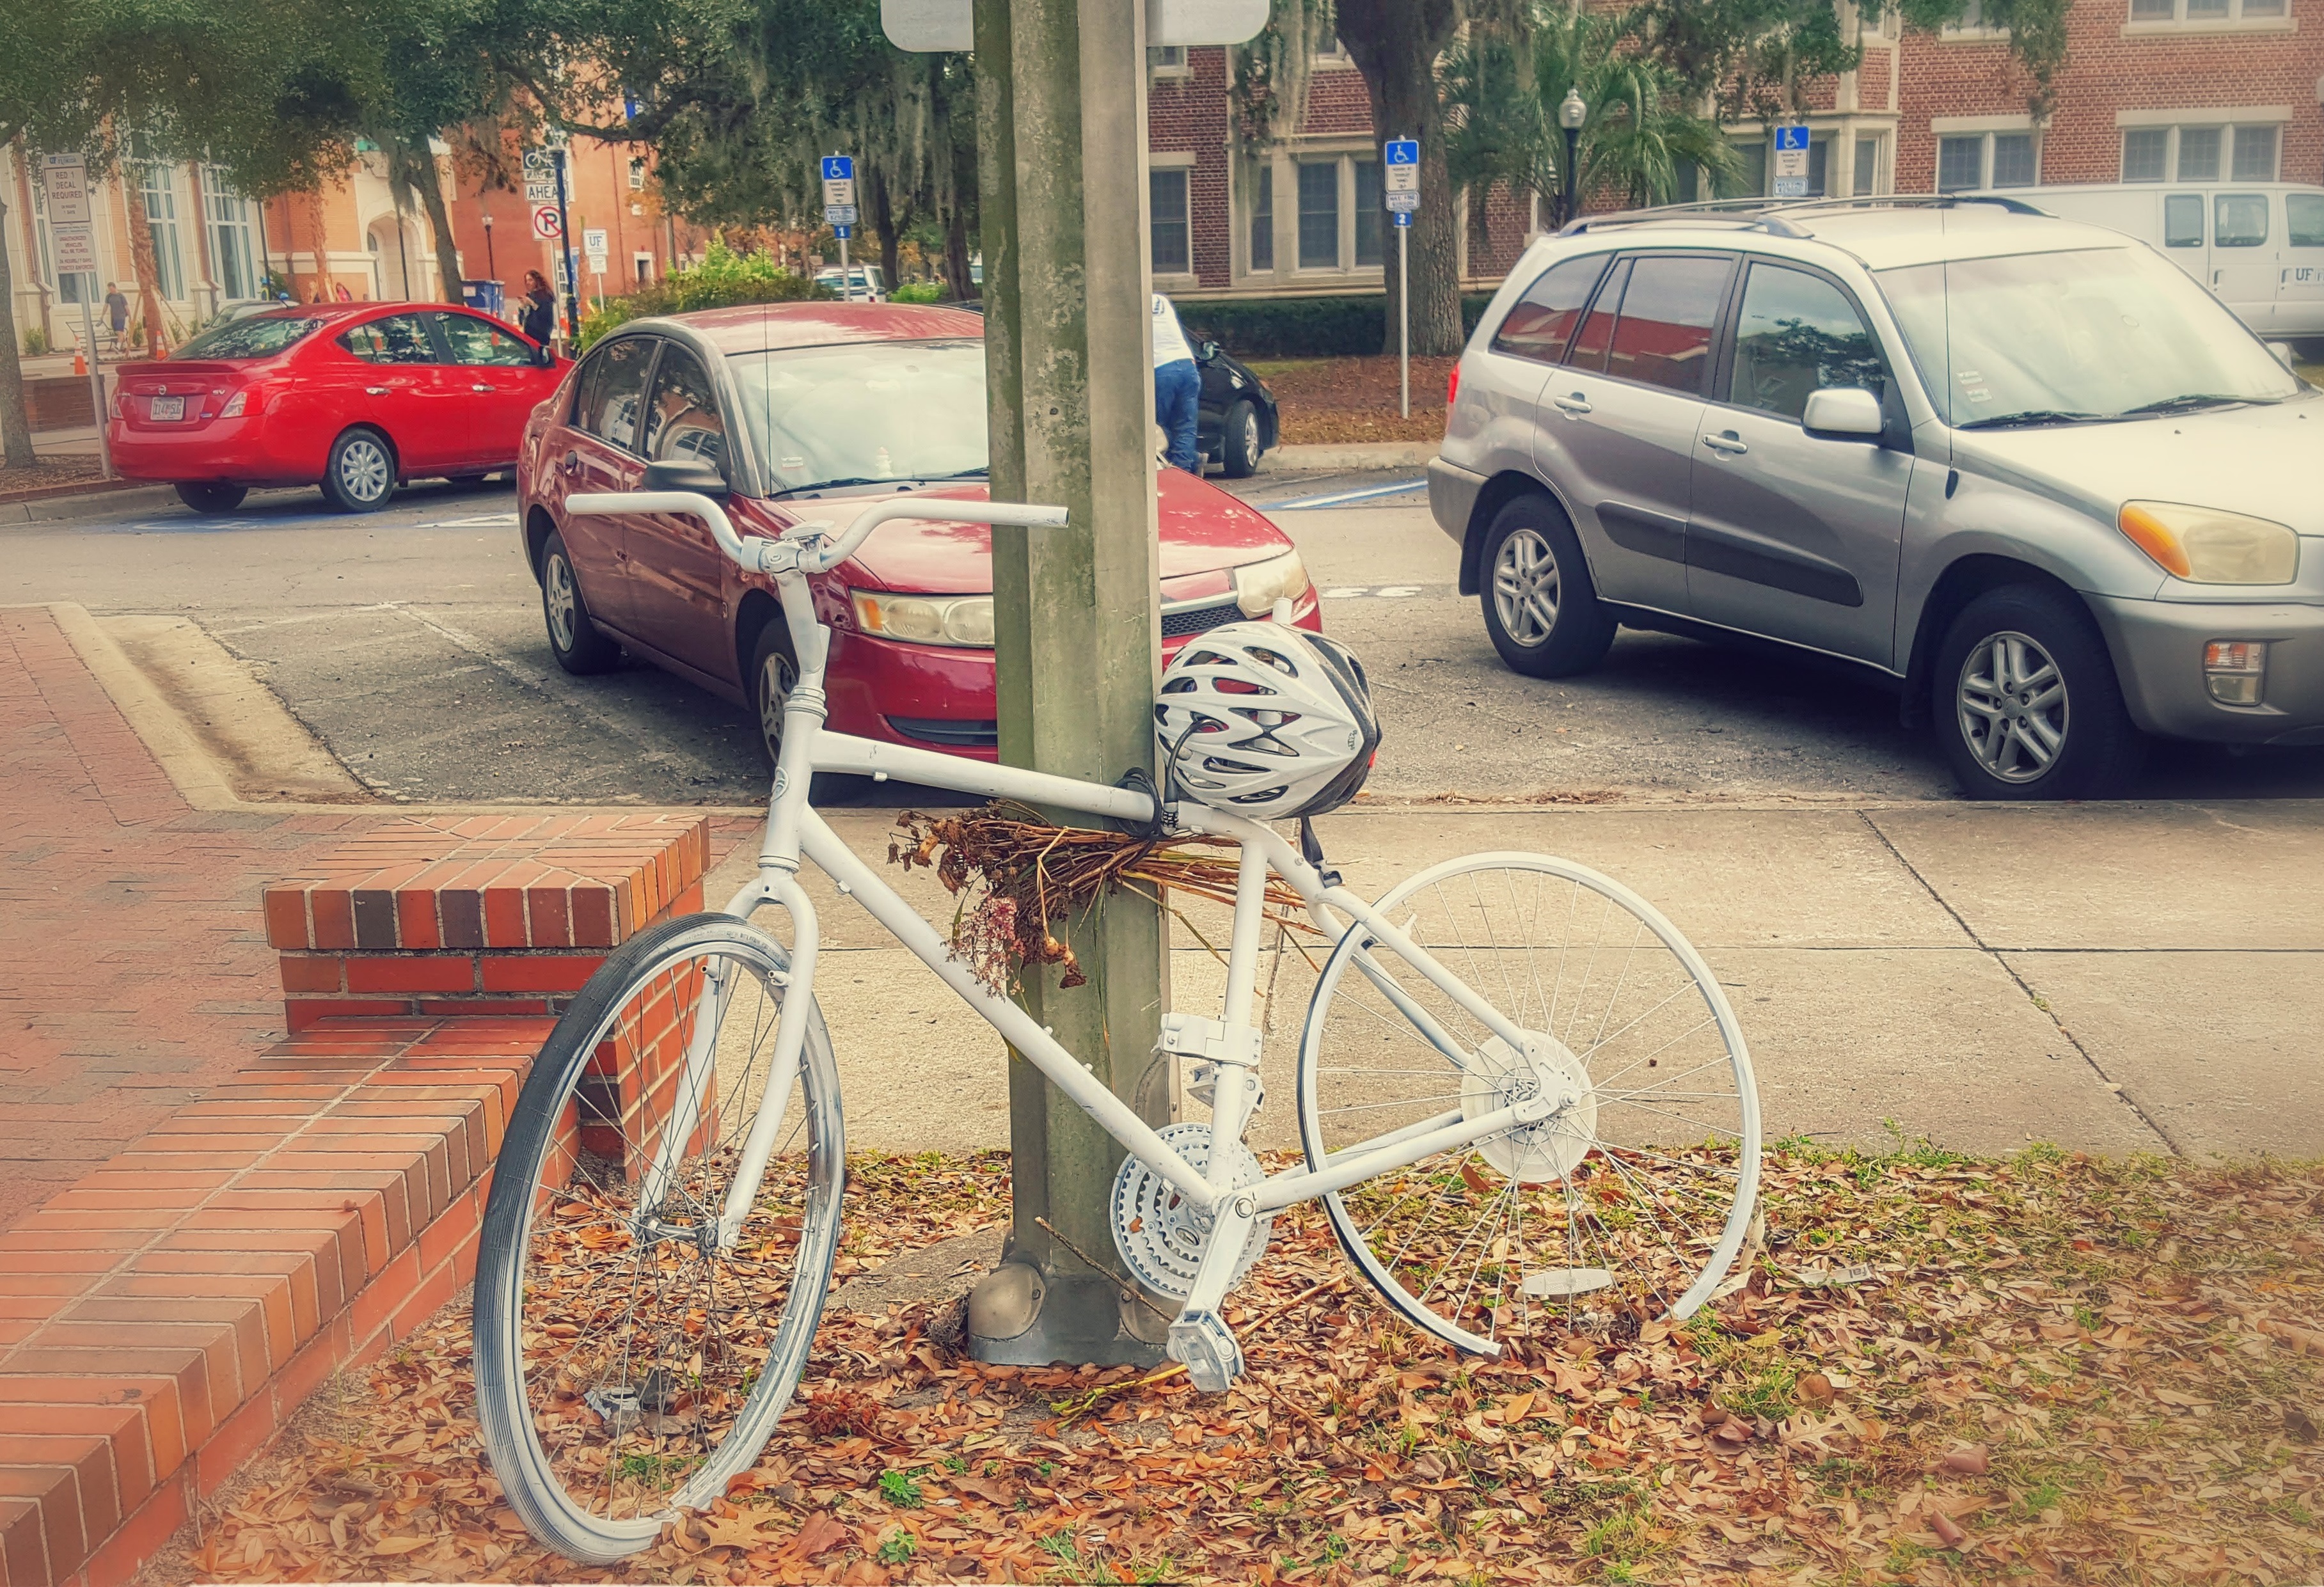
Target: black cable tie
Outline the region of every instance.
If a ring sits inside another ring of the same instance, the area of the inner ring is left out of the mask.
[[[1330,868],[1310,817],[1303,816],[1298,818],[1301,855],[1309,864],[1316,869],[1323,885],[1326,888],[1336,888],[1342,884],[1342,877],[1337,871]]]
[[[1151,812],[1148,821],[1142,825],[1126,821],[1120,822],[1124,828],[1145,842],[1157,844],[1166,839],[1175,819],[1150,772],[1143,768],[1131,768],[1113,786],[1148,796]]]

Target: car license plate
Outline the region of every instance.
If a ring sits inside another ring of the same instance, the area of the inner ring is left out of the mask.
[[[183,395],[172,396],[156,396],[151,399],[151,419],[155,421],[167,421],[182,420],[185,415],[186,399]]]

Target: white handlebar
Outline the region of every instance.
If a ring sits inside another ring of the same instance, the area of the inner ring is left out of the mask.
[[[907,496],[884,502],[860,515],[842,535],[831,539],[829,523],[818,521],[797,525],[780,540],[740,538],[718,502],[692,491],[574,494],[564,502],[567,512],[584,514],[684,513],[702,519],[724,554],[747,571],[775,571],[794,567],[808,573],[826,571],[849,557],[879,524],[901,518],[1034,528],[1062,526],[1069,521],[1066,508],[1052,506],[940,500]]]

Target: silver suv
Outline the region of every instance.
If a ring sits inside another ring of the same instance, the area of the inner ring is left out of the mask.
[[[1618,626],[1757,636],[1836,657],[1901,688],[1906,721],[1932,721],[1962,789],[1985,798],[2103,797],[2131,779],[2147,734],[2238,743],[2324,744],[2324,395],[2300,380],[2202,289],[2144,244],[2012,201],[1903,200],[1670,208],[1583,221],[1531,246],[1487,309],[1459,364],[1445,442],[1429,471],[1433,516],[1462,547],[1460,589],[1480,595],[1487,632],[1508,666],[1533,677],[1570,676],[1600,661]]]

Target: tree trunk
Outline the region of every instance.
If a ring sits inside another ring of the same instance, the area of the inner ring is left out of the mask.
[[[142,183],[134,168],[124,167],[121,181],[128,219],[134,265],[138,276],[139,300],[148,357],[158,359],[163,355],[161,330],[162,307],[155,288],[158,270],[153,237],[142,190]]]
[[[411,153],[408,164],[410,186],[418,192],[432,231],[443,300],[456,305],[466,301],[456,245],[435,157],[423,140]]]
[[[1458,0],[1341,0],[1336,8],[1338,36],[1366,83],[1375,138],[1414,137],[1420,143],[1419,185],[1424,202],[1411,226],[1410,350],[1416,355],[1457,355],[1463,342],[1459,297],[1459,222],[1446,169],[1441,101],[1435,77],[1435,61],[1451,42],[1462,17]],[[1392,353],[1397,346],[1398,265],[1395,239],[1384,237],[1385,299],[1382,348]]]
[[[4,235],[0,235],[0,466],[31,468],[36,462],[30,430],[19,354],[18,332],[15,326],[13,276]],[[9,210],[4,199],[0,199],[0,233],[5,233]],[[99,413],[97,421],[102,425],[105,416]]]
[[[895,219],[886,172],[875,166],[871,172],[870,192],[872,224],[879,244],[881,264],[887,291],[892,292],[900,282],[898,229]]]
[[[945,271],[947,296],[955,302],[977,299],[981,294],[971,274],[970,217],[977,186],[974,146],[955,134],[949,139],[953,172],[950,193],[945,214]]]

